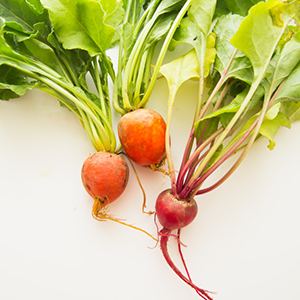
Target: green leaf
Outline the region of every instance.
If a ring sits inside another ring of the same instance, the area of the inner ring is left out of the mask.
[[[102,7],[102,1],[84,0],[42,0],[43,5],[49,10],[50,18],[54,28],[55,33],[65,49],[82,49],[88,51],[91,56],[94,56],[100,53],[102,53],[110,47],[115,34],[115,28],[111,25],[115,26],[118,22],[113,18],[115,9],[117,2],[115,1],[104,1],[105,7]],[[115,18],[120,18],[119,10],[118,9]],[[120,22],[123,19],[119,19]]]
[[[170,19],[170,15],[166,15],[168,16],[163,16],[160,20],[160,22],[157,22],[153,27],[150,34],[147,39],[147,43],[145,49],[145,50],[152,46],[152,45],[156,43],[164,37],[167,33],[172,25],[173,20],[172,16]],[[174,15],[174,19],[176,16],[177,15]]]
[[[224,1],[217,1],[214,17],[214,19],[221,17],[221,16],[229,14],[230,12],[226,5],[226,2]]]
[[[134,29],[133,46],[125,65],[124,60],[119,62],[119,67],[121,64],[123,68],[119,68],[117,78],[119,87],[115,87],[114,92],[114,106],[121,114],[134,109],[144,107],[148,101],[155,84],[161,66],[166,55],[169,44],[176,29],[189,8],[191,0],[186,1],[180,0],[165,0],[161,1],[153,1],[149,3],[149,7],[146,11],[146,16],[143,15],[138,23],[137,30]],[[163,44],[159,47],[157,56],[153,57],[154,50],[158,40],[166,35]],[[156,59],[152,64],[155,65],[151,74],[151,62],[152,58]],[[121,85],[122,98],[120,100],[118,90]],[[134,94],[130,93],[130,86],[134,87]],[[165,28],[164,24],[167,24],[168,32],[165,32]],[[119,106],[120,101],[124,104]],[[127,5],[131,4],[128,1]]]
[[[54,33],[52,32],[47,39],[54,51],[59,53],[58,57],[63,65],[68,69],[69,68],[70,75],[73,74],[73,77],[77,78],[80,84],[83,88],[87,89],[86,81],[85,77],[90,67],[91,61],[92,59],[86,51],[80,49],[72,50],[65,50],[59,42],[56,37]],[[73,83],[76,84],[76,79]]]
[[[22,55],[16,52],[7,44],[5,39],[4,36],[4,31],[5,25],[4,20],[0,18],[0,65],[6,64],[16,68],[17,69],[21,68],[19,63],[28,63],[28,59]],[[28,71],[32,71],[32,66],[28,65]]]
[[[251,8],[249,14],[242,22],[237,32],[230,40],[233,46],[242,51],[250,60],[254,70],[254,80],[266,72],[266,62],[269,62],[282,35],[288,23],[291,19],[290,13],[286,13],[289,7],[279,0],[269,0],[266,2],[260,2]]]
[[[191,2],[191,6],[188,12],[188,16],[196,25],[199,30],[206,36],[207,36],[210,30],[212,21],[214,15],[216,3],[218,1],[212,0],[209,1],[205,0],[194,0]]]
[[[205,78],[209,75],[211,67],[214,63],[216,58],[216,52],[215,45],[216,37],[214,33],[210,33],[207,37],[206,46],[205,58],[204,75]]]
[[[6,43],[9,43],[12,48],[17,52],[22,54],[18,56],[21,61],[23,54],[26,56],[31,56],[31,59],[42,62],[44,66],[47,66],[56,71],[61,76],[67,75],[67,68],[72,68],[75,70],[77,65],[82,65],[82,60],[76,60],[74,59],[67,61],[66,56],[70,56],[66,52],[61,46],[54,35],[51,32],[51,25],[48,16],[48,12],[44,8],[39,1],[22,1],[18,6],[15,1],[11,1],[11,6],[6,5],[6,11],[1,11],[5,18],[6,25],[5,30]],[[73,79],[81,76],[81,72],[73,75]],[[27,29],[25,25],[21,27],[21,24],[27,24]],[[25,27],[26,31],[23,31],[23,27]],[[2,5],[6,2],[3,0]],[[65,58],[65,62],[61,61]]]
[[[200,39],[198,39],[199,34],[199,30],[196,26],[196,24],[187,17],[182,19],[181,23],[176,31],[170,44],[169,51],[173,51],[176,46],[180,44],[185,43],[189,44],[194,47],[198,54],[201,50],[201,44]],[[205,63],[205,69],[204,76],[207,77],[209,73],[211,65],[215,62],[216,54],[215,43],[216,39],[214,34],[210,33],[207,37],[206,45],[205,60],[204,65]]]
[[[0,0],[0,15],[6,22],[8,26],[16,30],[21,31],[28,33],[32,33],[35,32],[35,25],[39,23],[45,23],[49,25],[49,21],[47,11],[44,10],[38,0],[32,1],[34,0],[29,1],[9,0]]]
[[[230,40],[234,35],[237,31],[241,23],[244,18],[238,15],[232,15],[230,14],[225,16],[220,17],[213,29],[213,32],[217,35],[216,43],[216,47],[217,55],[214,67],[219,73],[221,75],[224,73],[225,69],[229,63],[236,48],[231,44]],[[251,63],[249,59],[240,51],[238,51],[235,56],[226,74],[226,79],[230,78],[234,78],[239,79],[249,84],[251,84],[253,80],[253,71]]]
[[[123,64],[126,64],[127,61],[136,39],[136,34],[139,30],[138,23],[141,17],[142,1],[138,0],[133,0],[129,2],[127,1],[123,1],[123,5],[125,12],[124,20],[121,27],[119,48],[123,51]]]
[[[195,50],[191,50],[186,54],[171,62],[162,66],[160,72],[166,79],[168,83],[169,89],[169,93],[174,96],[182,84],[186,81],[192,79],[197,79],[199,76],[199,71],[198,58]]]
[[[292,39],[287,42],[282,49],[279,61],[277,65],[276,73],[273,80],[276,82],[274,84],[276,88],[282,80],[287,77],[300,61],[300,31],[298,31],[298,33],[292,37]]]
[[[221,107],[215,111],[208,114],[195,124],[205,121],[204,120],[212,119],[218,117],[219,117],[220,120],[223,127],[225,128],[230,121],[234,115],[238,110],[242,104],[246,97],[249,91],[249,87],[246,87],[243,91],[236,95],[228,104]],[[254,110],[257,110],[257,108],[260,108],[259,104],[263,96],[264,92],[263,88],[259,88],[253,97],[249,107],[246,114],[245,113],[244,120],[245,120],[250,116],[252,115]]]
[[[224,0],[220,1],[217,1],[217,3],[215,13],[215,18],[220,17],[224,15],[229,15],[230,13],[235,14],[241,15],[242,16],[246,16],[248,13],[250,8],[254,5],[261,1],[262,0]]]
[[[219,116],[223,114],[233,113],[237,112],[239,108],[244,100],[249,90],[250,89],[246,89],[239,94],[227,105],[222,107],[214,112],[211,113],[205,116],[201,121]]]
[[[41,0],[24,0],[27,2],[32,5],[35,10],[40,13],[42,13],[44,10],[44,8],[40,1]]]
[[[203,141],[204,141],[217,131],[217,130],[219,126],[220,119],[218,116],[210,119],[209,122],[197,122],[194,124],[195,128],[195,135],[197,143],[198,143],[200,139]],[[222,148],[224,147],[221,144]]]
[[[268,148],[271,150],[273,150],[276,144],[274,140],[274,138],[276,135],[280,127],[283,126],[289,128],[291,127],[290,122],[286,116],[282,113],[280,111],[275,118],[271,119],[264,119],[260,128],[259,131],[260,134],[268,139],[269,139],[269,143]]]
[[[300,63],[298,63],[298,64],[288,77],[285,80],[281,86],[279,91],[276,96],[274,102],[283,102],[288,101],[299,102],[300,98]]]
[[[281,50],[278,46],[277,51],[273,57],[267,70],[267,75],[262,84],[263,84],[266,90],[271,89],[271,92],[275,91],[275,90],[283,80],[289,76],[300,60],[300,30],[298,34],[294,35],[292,39],[285,43]]]
[[[284,102],[282,103],[281,104],[280,111],[288,118],[291,123],[300,120],[300,102],[294,103],[296,102]]]
[[[83,49],[69,50],[64,49],[54,34],[50,30],[47,10],[42,9],[37,0],[28,1],[20,1],[21,5],[13,1],[13,7],[1,14],[6,18],[0,17],[0,68],[3,73],[0,79],[0,97],[4,99],[16,97],[23,94],[29,88],[39,89],[57,98],[63,106],[75,113],[81,122],[92,144],[97,151],[115,151],[117,146],[111,122],[110,108],[110,102],[107,101],[108,92],[107,73],[114,77],[111,63],[104,52],[99,52],[95,66],[90,63],[92,59]],[[89,91],[85,81],[85,76],[88,71],[99,76],[97,80],[97,88],[101,96],[97,97]],[[21,15],[27,7],[31,7],[33,14],[40,17],[33,21],[32,15]],[[99,6],[100,2],[88,1]],[[32,27],[23,25],[32,23]],[[111,13],[109,11],[106,17],[108,18]],[[101,108],[105,107],[105,113]],[[7,2],[1,1],[2,5]],[[43,13],[43,17],[38,13]],[[15,14],[7,12],[15,12]],[[67,17],[64,21],[68,21]]]
[[[96,0],[94,1],[98,1],[101,5],[105,13],[105,17],[104,20],[105,24],[109,25],[116,29],[120,24],[124,16],[123,2],[119,0]]]
[[[215,43],[216,38],[214,34],[210,32],[215,6],[215,1],[209,1],[195,0],[191,1],[191,5],[188,11],[188,17],[183,18],[173,37],[173,41],[170,45],[171,49],[181,43],[189,43],[195,50],[198,58],[199,80],[200,78],[199,87],[199,99],[196,110],[195,117],[199,115],[202,100],[204,92],[205,80],[210,73],[211,66],[215,61],[216,54]]]
[[[179,11],[186,1],[187,0],[162,0],[156,10],[154,16],[155,14],[157,18],[160,15],[165,14],[176,11]]]
[[[31,39],[24,41],[24,43],[26,47],[35,58],[47,65],[62,75],[63,75],[60,65],[60,62],[53,48],[52,48],[48,45],[39,41],[40,40],[34,39]]]
[[[269,118],[264,118],[263,122],[259,129],[259,134],[264,137],[265,137],[269,140],[269,144],[268,147],[270,150],[274,149],[275,145],[274,137],[275,137],[280,127],[283,126],[289,128],[291,127],[290,122],[290,121],[285,114],[281,112],[277,112],[276,116],[277,117]],[[229,148],[231,144],[231,146],[235,143],[241,138],[244,136],[244,135],[250,128],[259,116],[259,113],[257,113],[247,120],[247,121],[240,130],[232,139],[225,149],[224,150],[224,154]],[[253,131],[250,133],[253,134]],[[277,111],[277,107],[276,110]]]
[[[227,9],[232,13],[234,14],[238,14],[244,16],[246,16],[247,15],[250,8],[254,5],[261,1],[262,0],[225,0],[217,2],[225,2],[226,4]]]
[[[265,115],[265,119],[270,120],[274,119],[278,114],[280,110],[281,104],[279,103],[276,104],[271,106],[273,107],[269,108]]]
[[[25,94],[25,92],[29,89],[33,89],[35,86],[36,82],[32,81],[28,83],[26,76],[17,70],[10,67],[6,65],[1,65],[0,68],[0,99],[3,100],[9,100],[13,98],[16,98]]]
[[[176,46],[180,44],[185,43],[189,44],[196,48],[198,43],[198,40],[199,30],[196,26],[196,25],[190,18],[186,17],[181,20],[180,24],[174,34],[169,46],[169,50],[172,51],[174,50]]]

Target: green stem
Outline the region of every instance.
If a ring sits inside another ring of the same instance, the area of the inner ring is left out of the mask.
[[[177,197],[176,180],[175,170],[173,161],[171,153],[170,136],[170,131],[171,121],[173,110],[175,99],[176,94],[176,90],[174,91],[169,93],[168,106],[167,118],[166,123],[165,144],[165,150],[166,158],[168,163],[169,175],[170,175],[172,192],[175,197]]]
[[[129,93],[128,89],[129,89],[130,82],[132,79],[133,74],[138,64],[137,62],[140,60],[140,55],[142,50],[145,43],[146,37],[155,22],[155,18],[153,18],[145,25],[144,30],[143,30],[135,43],[127,62],[124,72],[123,78],[122,89],[122,93],[124,108],[126,111],[130,111],[134,109],[134,108],[129,97]]]
[[[137,24],[135,26],[133,36],[136,37],[141,30],[145,23],[147,23],[149,20],[150,13],[153,7],[153,3],[152,5],[150,4],[139,19]],[[129,6],[129,11],[131,11],[131,9]]]
[[[103,112],[106,117],[109,118],[110,116],[110,114],[108,112],[109,107],[107,107],[103,92],[103,88],[102,87],[100,74],[99,69],[98,58],[96,57],[93,58],[93,63],[94,67],[93,70],[95,79],[95,83],[100,101],[100,108]]]
[[[113,151],[110,139],[110,137],[99,119],[95,114],[93,110],[92,110],[86,105],[67,91],[59,86],[59,85],[53,82],[47,78],[40,77],[39,80],[43,82],[55,90],[69,99],[75,104],[78,109],[82,111],[87,115],[87,119],[83,118],[82,120],[85,128],[89,128],[89,123],[96,125],[97,129],[96,131],[94,125],[92,128],[94,144],[100,145],[96,147],[101,151]]]
[[[181,20],[184,16],[189,8],[191,4],[192,0],[187,0],[186,2],[176,17],[167,35],[161,48],[161,50],[158,56],[152,76],[149,86],[144,96],[139,105],[139,107],[144,107],[148,101],[152,92],[162,64],[166,54],[168,47],[177,28],[178,27]]]
[[[133,105],[134,107],[138,107],[140,100],[141,94],[141,90],[144,76],[144,72],[146,72],[145,67],[147,61],[148,53],[148,48],[143,54],[141,60],[139,64],[139,68],[137,71],[137,78],[134,80],[135,84],[135,91],[133,99]]]
[[[202,32],[199,38],[201,39],[201,47],[200,52],[197,47],[196,50],[199,60],[199,85],[198,90],[199,95],[197,103],[196,110],[194,118],[194,123],[198,119],[202,105],[204,94],[205,73],[205,63],[206,43],[206,38]]]
[[[92,100],[87,97],[81,89],[79,90],[65,81],[60,79],[60,75],[54,71],[43,64],[38,62],[38,68],[36,65],[34,59],[32,64],[29,69],[35,68],[37,70],[31,72],[27,70],[28,64],[23,62],[17,61],[18,65],[24,64],[26,66],[18,68],[18,69],[28,74],[32,77],[38,80],[42,78],[46,78],[52,82],[64,89],[64,90],[68,91],[76,97],[71,99],[76,99],[76,103],[80,105],[85,102],[85,106],[93,110],[95,114],[99,115],[104,124],[106,124],[109,129],[111,126],[111,120],[108,120],[105,115],[102,111]],[[109,133],[110,137],[114,136],[114,134],[111,127]],[[49,70],[46,72],[41,72],[41,69]]]
[[[59,53],[58,58],[59,61],[62,61],[62,65],[64,65],[60,68],[62,68],[67,79],[68,78],[70,82],[71,83],[77,86],[80,86],[77,76],[75,74],[73,66],[71,62],[67,59],[63,53]]]
[[[145,71],[144,76],[145,90],[147,90],[149,85],[151,74],[151,64],[155,48],[155,45],[152,45],[149,49],[149,54],[147,58]],[[141,107],[143,106],[138,106]]]
[[[198,118],[194,121],[201,121],[201,120],[204,116],[209,106],[216,95],[221,88],[225,81],[227,74],[227,72],[236,54],[237,50],[238,49],[236,49],[231,57],[231,58],[219,80],[205,104],[198,114]],[[187,142],[180,169],[179,173],[180,173],[188,159],[189,159],[191,151],[192,151],[193,143],[195,136],[195,126],[193,126]],[[199,99],[199,103],[198,107],[201,108],[202,104],[201,105],[202,101],[201,96]]]
[[[123,32],[120,37],[119,49],[118,54],[118,69],[116,78],[113,87],[113,96],[112,100],[114,109],[120,114],[123,115],[126,113],[126,110],[121,107],[120,104],[119,99],[120,101],[119,95],[119,91],[122,87],[122,71],[125,66],[124,67],[125,62],[125,58],[124,55],[125,55],[123,46],[124,44],[124,39]],[[123,25],[126,24],[126,20],[128,19],[125,19]]]
[[[77,116],[84,129],[88,136],[88,137],[96,151],[103,151],[104,147],[99,139],[93,134],[94,130],[90,129],[92,128],[90,127],[95,125],[91,123],[92,121],[91,119],[90,121],[84,111],[77,107],[73,105],[70,105],[70,99],[59,93],[46,85],[44,86],[43,85],[36,87],[40,90],[52,96],[57,99],[63,104],[72,112]]]

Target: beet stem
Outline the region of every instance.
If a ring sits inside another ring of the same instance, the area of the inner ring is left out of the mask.
[[[207,101],[205,106],[201,109],[199,116],[195,116],[194,123],[201,120],[201,119],[204,115],[209,105],[223,84],[230,66],[236,54],[237,50],[236,48],[229,62],[224,70],[223,74],[222,74],[220,79],[211,94]],[[180,169],[179,174],[184,165],[188,160],[188,157],[189,159],[192,148],[192,144],[194,140],[195,136],[195,126],[193,126],[190,133],[189,138],[187,142]]]

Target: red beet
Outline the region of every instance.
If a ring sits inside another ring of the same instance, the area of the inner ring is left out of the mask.
[[[192,280],[189,273],[187,268],[181,251],[180,232],[181,228],[185,227],[191,223],[195,218],[197,214],[198,210],[198,206],[194,199],[179,199],[174,196],[171,189],[167,189],[160,193],[156,201],[156,215],[160,223],[163,227],[159,234],[161,236],[160,241],[160,246],[164,257],[166,261],[173,271],[187,284],[194,289],[199,296],[206,300],[212,300],[209,294],[209,292],[195,285]],[[177,237],[178,247],[182,261],[186,271],[187,275],[186,277],[175,265],[169,255],[167,243],[170,236],[175,236],[172,234],[172,230],[177,230]]]
[[[169,230],[179,229],[184,227],[190,224],[195,218],[198,212],[198,208],[197,204],[194,199],[188,200],[180,200],[175,197],[172,193],[171,188],[160,193],[156,201],[156,214],[161,225],[165,228]]]

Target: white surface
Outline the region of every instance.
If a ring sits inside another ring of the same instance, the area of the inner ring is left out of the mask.
[[[88,154],[94,151],[78,121],[72,113],[60,107],[55,99],[37,91],[30,91],[22,98],[0,103],[0,300],[90,300],[107,299],[111,300],[194,299],[199,298],[193,290],[187,286],[169,269],[162,256],[159,248],[149,249],[156,245],[147,235],[111,222],[98,223],[91,216],[92,201],[83,189],[80,178],[81,165]],[[199,212],[197,219],[188,227],[182,231],[182,242],[188,246],[183,251],[194,282],[204,288],[217,292],[216,300],[263,300],[300,299],[300,244],[299,231],[300,225],[299,210],[300,124],[296,123],[291,130],[281,129],[276,138],[277,145],[272,152],[266,147],[267,141],[261,141],[253,147],[243,163],[228,181],[211,193],[198,198]],[[179,92],[172,124],[172,148],[175,164],[178,169],[194,109],[196,84],[190,81],[184,85]],[[154,234],[156,230],[152,217],[141,214],[142,195],[132,171],[128,187],[120,200],[111,205],[111,213]],[[169,180],[158,173],[137,167],[142,182],[146,191],[149,209],[153,209],[156,197],[161,190],[169,187]],[[148,105],[166,116],[167,87],[164,79],[160,79]],[[176,244],[173,240],[169,245],[174,262],[179,263]]]

